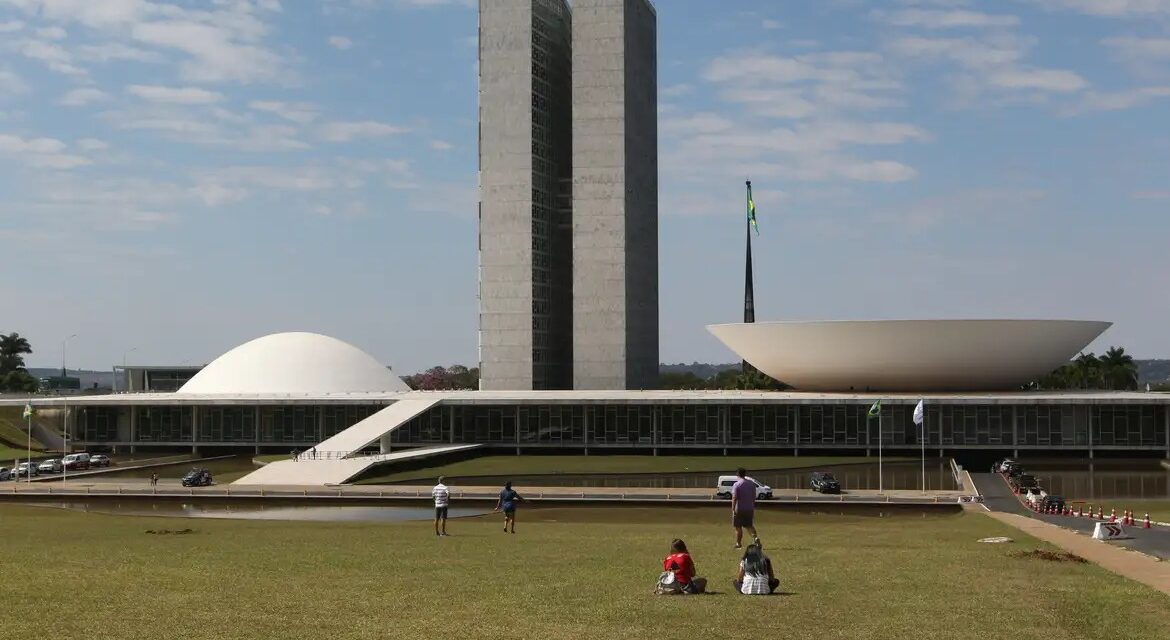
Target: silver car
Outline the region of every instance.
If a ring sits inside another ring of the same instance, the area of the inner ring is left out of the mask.
[[[63,468],[62,462],[57,459],[49,459],[40,463],[37,468],[38,472],[43,473],[61,473]]]

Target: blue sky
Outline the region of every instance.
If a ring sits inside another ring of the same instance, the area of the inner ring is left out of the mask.
[[[476,359],[476,3],[451,0],[184,0],[0,0],[0,242],[6,263],[0,282],[0,330],[25,333],[37,349],[30,365],[59,364],[62,337],[78,334],[68,345],[70,366],[106,368],[124,358],[140,363],[203,363],[238,343],[277,330],[313,330],[349,340],[402,371]],[[757,318],[1062,317],[1115,321],[1096,349],[1119,343],[1140,357],[1169,357],[1170,184],[1170,0],[659,1],[661,350],[663,361],[733,361],[702,325],[739,319],[742,303],[743,179],[753,179],[762,229],[756,244]]]

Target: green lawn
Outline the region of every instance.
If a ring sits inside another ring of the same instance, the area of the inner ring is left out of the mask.
[[[13,448],[0,445],[0,466],[11,466],[12,462],[17,459],[23,461],[27,459],[28,452],[26,448]],[[50,457],[51,454],[47,454],[34,448],[32,452],[33,459],[44,459]]]
[[[737,562],[724,509],[521,509],[517,536],[502,534],[497,516],[452,521],[453,538],[435,539],[428,523],[293,523],[122,517],[0,504],[0,521],[5,522],[5,557],[22,560],[6,564],[0,590],[6,632],[21,637],[76,637],[78,621],[105,638],[467,638],[616,639],[673,636],[694,638],[979,639],[1009,637],[1015,640],[1110,637],[1123,628],[1127,637],[1156,638],[1170,626],[1170,598],[1091,565],[1015,557],[1016,552],[1046,547],[983,515],[875,518],[761,512],[758,523],[787,595],[750,598],[731,593],[727,583]],[[659,598],[650,593],[670,538],[683,536],[716,595]],[[1008,534],[1017,544],[979,545],[976,538]],[[191,535],[150,535],[146,530],[189,528]]]
[[[439,475],[462,478],[480,476],[563,474],[610,474],[694,472],[731,473],[741,466],[747,469],[788,469],[862,463],[876,463],[877,458],[816,456],[799,457],[783,456],[645,456],[623,455],[559,456],[526,455],[520,456],[496,455],[479,457],[429,468],[386,473],[362,479],[356,484],[373,484],[419,480],[433,481]],[[915,459],[907,458],[885,458],[888,463]]]

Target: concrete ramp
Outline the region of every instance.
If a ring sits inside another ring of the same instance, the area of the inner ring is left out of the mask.
[[[439,455],[474,449],[483,446],[478,444],[465,444],[461,445],[447,445],[406,450],[385,454],[335,459],[319,459],[283,460],[270,463],[234,482],[233,485],[300,485],[317,486],[344,483],[372,466],[390,462],[419,459]]]
[[[333,458],[347,457],[361,451],[367,447],[379,442],[381,437],[388,434],[406,422],[434,406],[439,402],[439,398],[424,398],[399,400],[356,424],[323,441],[315,447],[316,451],[325,456]]]

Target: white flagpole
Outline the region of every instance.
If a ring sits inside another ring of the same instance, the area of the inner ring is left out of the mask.
[[[879,494],[883,493],[883,483],[882,460],[882,414],[879,399],[879,407],[878,405],[879,413],[878,417],[879,419],[879,431],[878,435],[879,445]]]
[[[922,493],[926,493],[925,455],[926,424],[925,421],[925,408],[923,408],[922,421],[920,426],[921,432],[920,436],[922,468]]]
[[[28,465],[26,478],[28,483],[31,483],[32,474],[31,463],[31,424],[32,412],[29,410],[27,418],[27,434],[28,438],[27,442],[26,461]],[[27,405],[31,408],[31,402]]]

